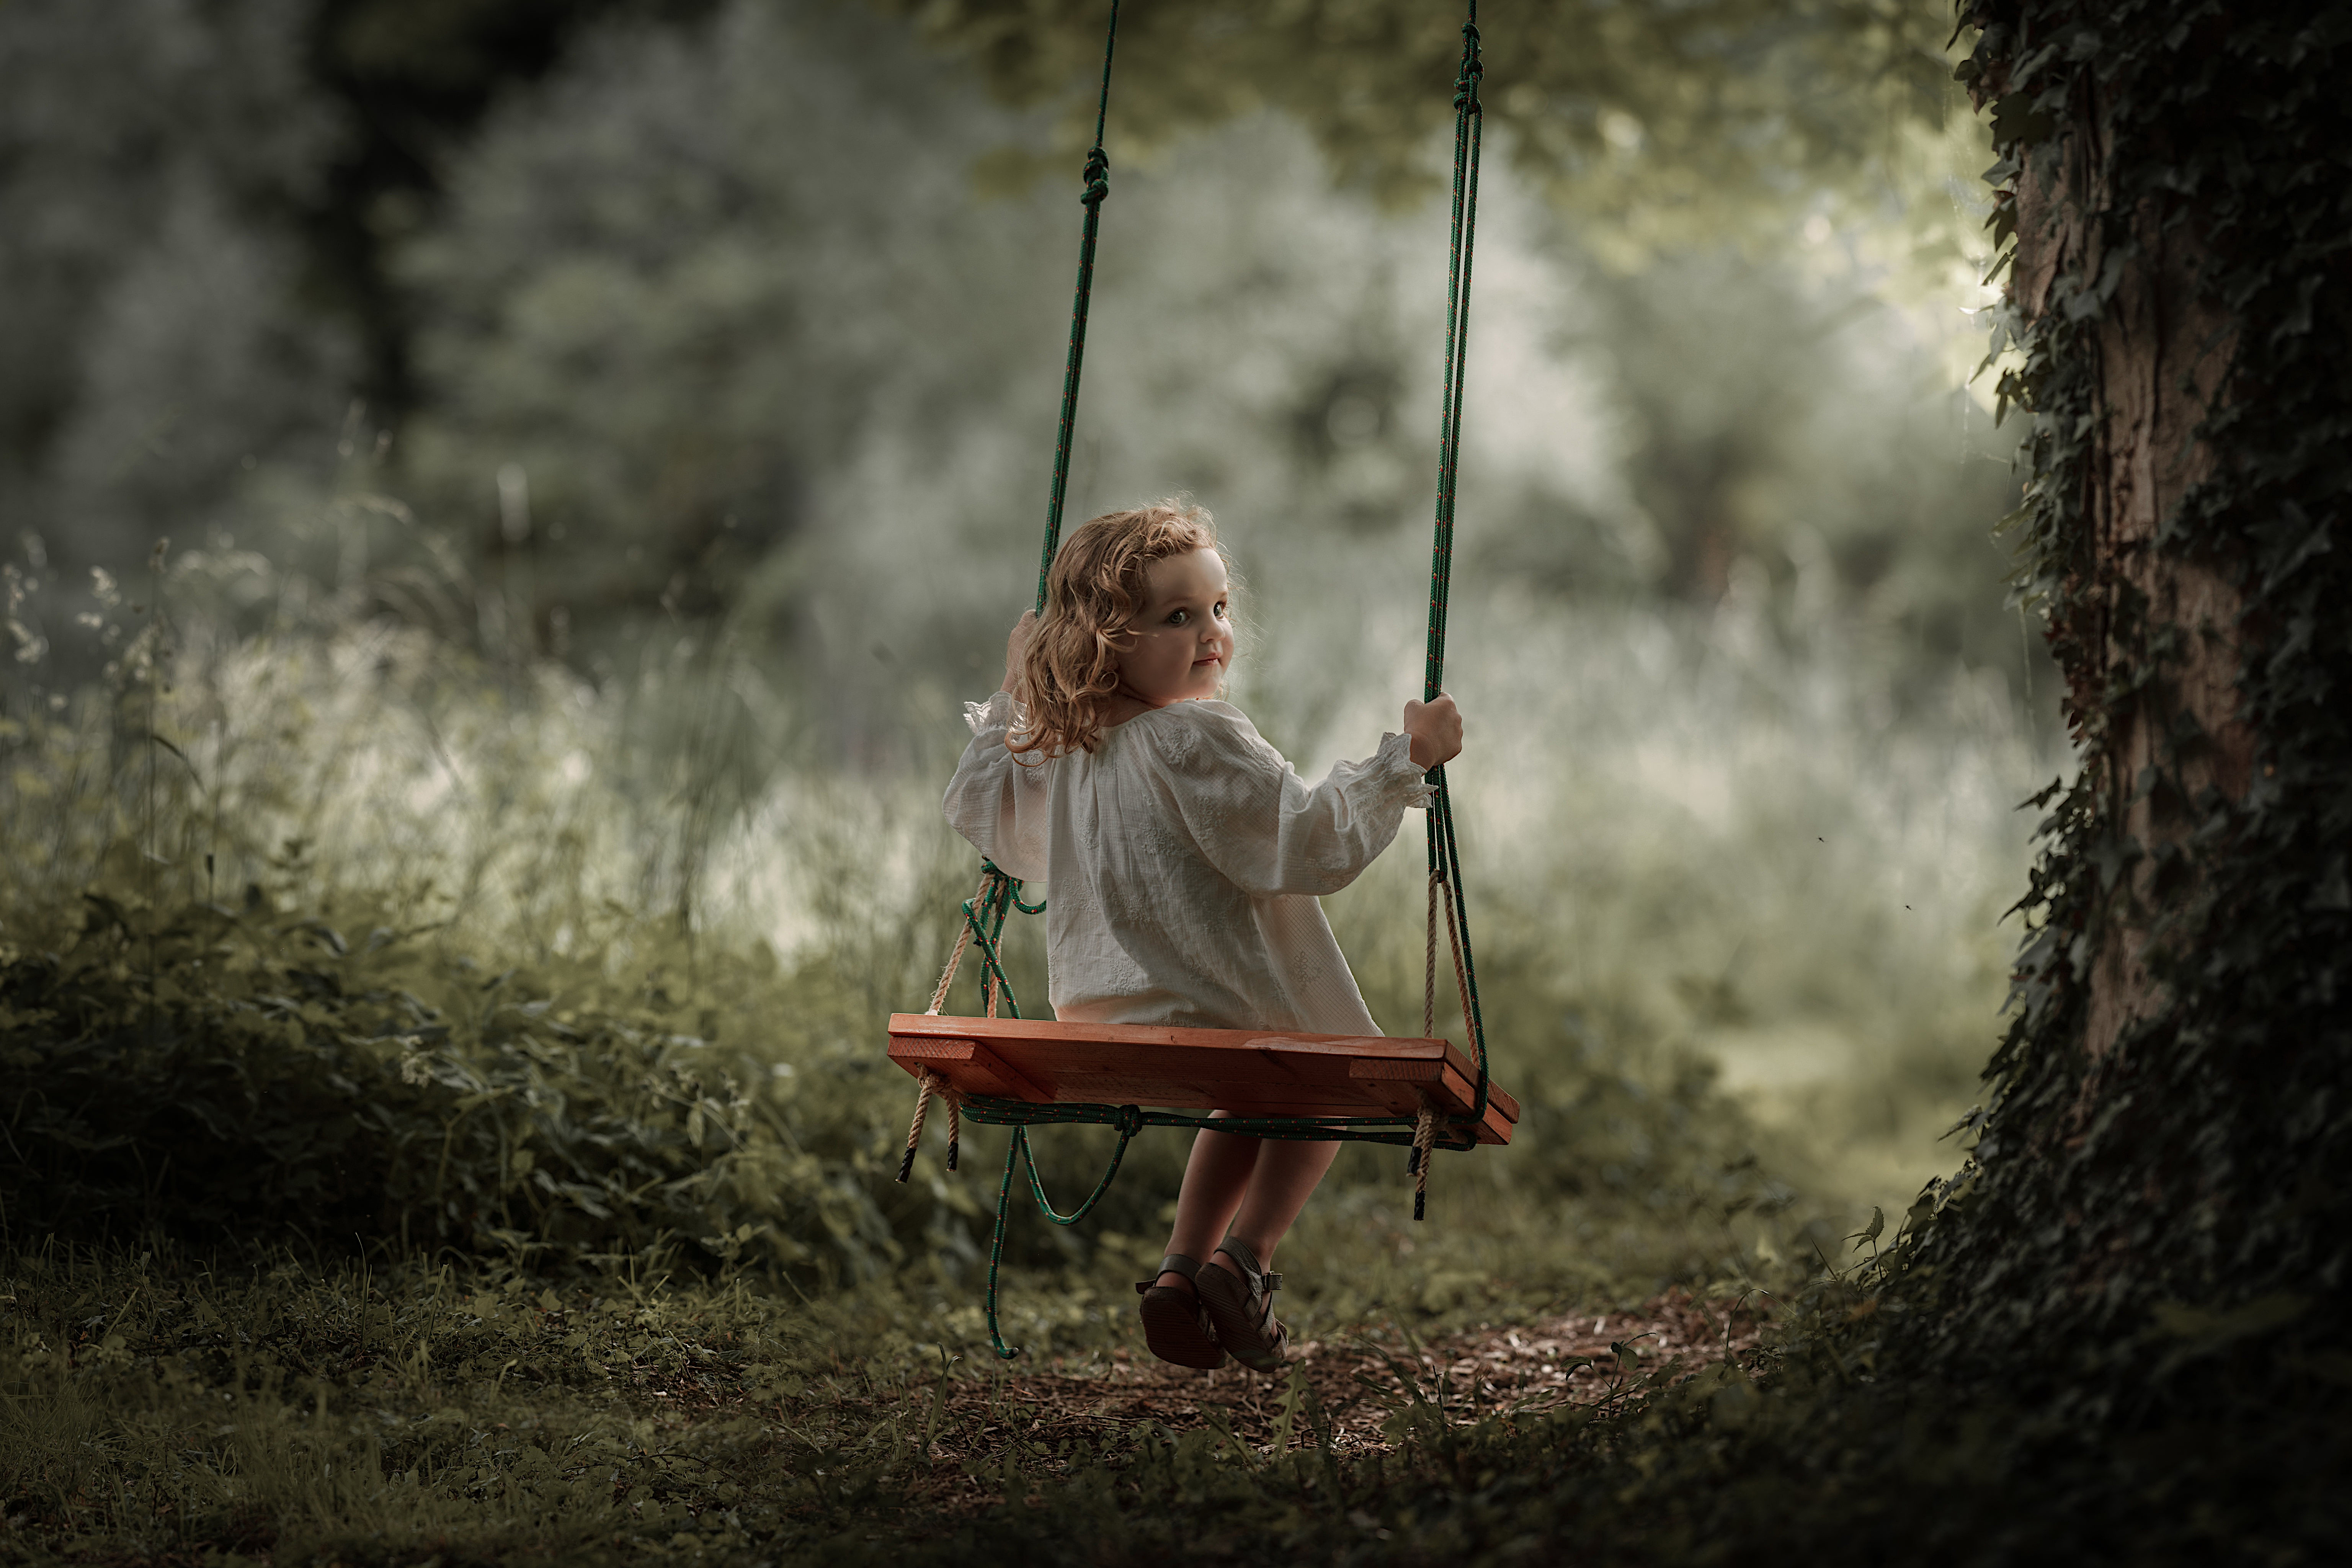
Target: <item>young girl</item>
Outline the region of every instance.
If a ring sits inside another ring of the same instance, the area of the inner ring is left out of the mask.
[[[1422,775],[1460,752],[1462,725],[1451,699],[1406,703],[1402,734],[1387,735],[1369,761],[1339,764],[1322,783],[1307,786],[1237,709],[1219,700],[1234,653],[1226,564],[1207,513],[1184,502],[1166,501],[1092,519],[1074,532],[1053,561],[1044,617],[1024,616],[1008,641],[1004,684],[986,703],[966,706],[973,736],[945,797],[950,824],[1011,876],[1046,883],[1050,1001],[1059,1020],[1378,1035],[1316,898],[1346,887],[1395,837],[1403,811],[1432,794]],[[1230,1354],[1259,1371],[1280,1365],[1286,1337],[1270,1300],[1281,1279],[1265,1267],[1336,1154],[1336,1142],[1263,1140],[1204,1131],[1195,1136],[1160,1273],[1138,1286],[1148,1344],[1163,1361],[1213,1369]]]

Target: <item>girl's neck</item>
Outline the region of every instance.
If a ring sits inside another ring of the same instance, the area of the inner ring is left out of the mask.
[[[1150,702],[1123,685],[1112,693],[1102,721],[1105,728],[1118,727],[1134,717],[1167,705]]]

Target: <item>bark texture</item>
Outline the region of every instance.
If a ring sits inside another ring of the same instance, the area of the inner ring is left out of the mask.
[[[2059,136],[2027,156],[2016,186],[2017,236],[2011,298],[2029,323],[2077,308],[2084,295],[2054,288],[2067,275],[2114,280],[2097,321],[2090,382],[2092,431],[2083,477],[2089,565],[2069,612],[2051,627],[2090,765],[2135,860],[2117,886],[2090,971],[2084,1049],[2103,1059],[2130,1022],[2152,1015],[2158,996],[2145,950],[2165,906],[2195,896],[2195,878],[2160,876],[2166,850],[2183,852],[2196,822],[2189,806],[2209,789],[2232,803],[2243,798],[2254,765],[2255,734],[2238,697],[2243,602],[2233,583],[2237,564],[2210,551],[2160,550],[2166,527],[2192,489],[2214,475],[2217,454],[2203,431],[2221,394],[2235,338],[2235,322],[2200,286],[2202,216],[2193,203],[2142,199],[2129,206],[2120,242],[2089,215],[2113,212],[2116,196],[2098,88],[2083,91],[2081,111]]]

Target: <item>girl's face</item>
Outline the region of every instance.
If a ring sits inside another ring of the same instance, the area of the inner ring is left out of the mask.
[[[1126,635],[1118,663],[1123,689],[1153,707],[1216,695],[1228,673],[1234,644],[1226,605],[1228,584],[1225,563],[1214,549],[1204,547],[1150,563],[1146,572],[1146,599],[1141,612]]]

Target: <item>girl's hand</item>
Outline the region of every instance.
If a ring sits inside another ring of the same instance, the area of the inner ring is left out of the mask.
[[[1021,700],[1023,693],[1025,650],[1034,631],[1037,617],[1034,612],[1024,612],[1009,635],[1006,648],[1004,674],[1001,689]]]
[[[1463,742],[1463,723],[1453,698],[1443,693],[1432,703],[1410,700],[1404,705],[1403,731],[1411,738],[1410,752],[1412,763],[1424,771],[1443,764],[1460,753]]]

